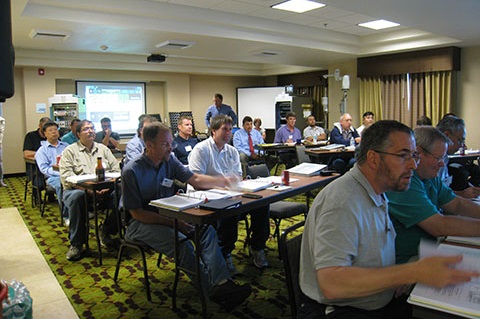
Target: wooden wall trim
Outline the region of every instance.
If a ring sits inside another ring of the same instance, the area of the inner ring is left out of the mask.
[[[357,59],[357,77],[379,76],[400,74],[429,72],[438,71],[460,71],[460,57],[461,49],[457,47],[447,47],[441,48],[385,55],[360,58]]]

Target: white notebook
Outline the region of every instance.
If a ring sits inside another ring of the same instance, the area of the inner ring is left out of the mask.
[[[74,184],[87,181],[94,181],[97,179],[96,174],[86,174],[82,175],[75,175],[67,177],[66,180],[68,182]],[[117,178],[121,176],[120,172],[106,172],[105,174],[105,178]]]
[[[295,174],[303,176],[309,176],[318,175],[321,170],[325,169],[328,166],[323,164],[307,163],[302,163],[288,170],[291,174]]]
[[[244,180],[238,183],[237,188],[242,191],[249,192],[254,192],[265,189],[273,185],[272,181],[268,179],[264,179],[260,178],[258,179],[250,179]]]
[[[194,207],[198,206],[205,201],[203,199],[199,199],[191,197],[176,195],[173,196],[150,201],[149,205],[169,209],[169,210],[180,211],[185,210]]]

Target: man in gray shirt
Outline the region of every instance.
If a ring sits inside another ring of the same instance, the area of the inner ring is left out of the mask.
[[[406,296],[401,294],[403,286],[418,282],[437,287],[469,281],[479,273],[452,269],[450,265],[460,261],[462,257],[429,257],[416,262],[395,266],[395,232],[388,214],[388,201],[384,193],[388,191],[403,191],[408,189],[413,172],[419,160],[413,133],[410,128],[396,121],[379,121],[364,132],[355,167],[321,191],[312,205],[307,218],[302,242],[299,279],[301,289],[305,296],[297,318],[349,318],[411,318],[411,310],[406,300]]]

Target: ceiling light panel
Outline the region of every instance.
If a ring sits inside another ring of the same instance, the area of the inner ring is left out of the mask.
[[[379,20],[378,20],[362,23],[358,24],[358,26],[359,26],[375,30],[379,30],[394,27],[399,26],[400,24],[382,19]]]
[[[173,40],[169,40],[165,41],[156,45],[156,48],[175,49],[185,49],[190,47],[194,45],[196,43],[194,42],[189,41]]]
[[[289,11],[299,13],[301,13],[309,11],[320,8],[325,6],[326,5],[318,2],[307,0],[289,0],[273,5],[272,8],[277,9]]]

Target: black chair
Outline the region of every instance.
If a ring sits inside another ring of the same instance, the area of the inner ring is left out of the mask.
[[[275,203],[270,204],[270,218],[274,221],[275,227],[273,236],[277,239],[277,243],[280,241],[280,225],[282,220],[286,218],[290,218],[299,215],[303,214],[305,216],[308,212],[308,208],[307,204],[295,202],[285,201],[273,202]],[[254,179],[258,177],[266,177],[270,176],[268,168],[265,163],[259,165],[251,166],[247,167],[247,176],[250,176],[250,178]],[[247,236],[249,235],[249,231],[247,228]]]
[[[124,252],[126,247],[134,249],[139,252],[142,258],[143,271],[144,275],[144,283],[146,291],[147,300],[151,302],[151,292],[147,264],[145,251],[151,248],[143,242],[133,240],[125,236],[125,232],[127,224],[127,218],[128,212],[126,212],[121,208],[119,207],[121,195],[121,178],[118,178],[115,183],[115,200],[117,207],[117,212],[119,229],[120,241],[120,245],[117,260],[114,276],[114,282],[118,284],[118,276],[120,267]],[[160,267],[161,259],[163,254],[159,254],[157,261],[157,267]]]
[[[52,196],[56,196],[56,189],[46,183],[46,178],[45,180],[45,187],[44,192],[43,199],[40,203],[40,209],[41,215],[43,218],[48,199],[48,197]],[[63,200],[60,199],[59,212],[60,210],[60,224],[62,224],[63,220],[63,213],[62,215],[63,209]],[[62,195],[60,195],[61,197],[62,199]],[[60,193],[63,194],[63,192]]]
[[[291,311],[292,318],[297,318],[297,311],[299,307],[301,298],[303,294],[300,288],[299,281],[300,259],[301,243],[303,234],[301,233],[291,238],[292,234],[300,228],[304,226],[305,221],[302,221],[286,229],[282,234],[279,241],[280,253],[284,268]]]

